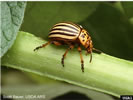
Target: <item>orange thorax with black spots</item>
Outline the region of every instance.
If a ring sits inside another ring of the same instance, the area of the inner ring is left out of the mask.
[[[85,29],[82,29],[80,34],[78,38],[79,38],[80,43],[90,52],[91,52],[93,47],[91,38],[88,33]]]

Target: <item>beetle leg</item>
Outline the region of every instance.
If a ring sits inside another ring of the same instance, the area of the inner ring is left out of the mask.
[[[57,46],[63,45],[59,42],[57,41],[52,41],[52,43],[56,45]]]
[[[74,48],[74,45],[70,45],[70,46],[65,52],[62,57],[61,61],[63,68],[64,66],[64,57],[65,59],[67,52],[68,54],[68,51]]]
[[[90,55],[90,64],[92,60],[92,52],[89,53]],[[88,55],[88,51],[87,53],[86,51],[86,55]]]
[[[80,54],[81,63],[81,67],[83,73],[84,71],[84,63],[82,54],[80,46],[78,46],[78,50]]]
[[[35,51],[48,45],[52,42],[50,41],[46,42],[48,43],[42,44],[42,45],[35,48],[34,51]]]
[[[90,54],[90,64],[92,60],[92,51]]]

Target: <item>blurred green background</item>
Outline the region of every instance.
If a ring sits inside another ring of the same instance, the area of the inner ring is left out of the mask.
[[[133,8],[133,2],[27,2],[27,4],[23,21],[21,26],[20,31],[23,31],[31,33],[46,40],[48,40],[48,35],[49,31],[53,25],[59,22],[65,21],[69,21],[80,24],[81,25],[89,32],[91,36],[93,41],[94,47],[100,50],[109,55],[124,59],[133,61],[133,12],[132,14]],[[119,98],[116,98],[109,96],[101,94],[96,93],[98,92],[92,91],[88,92],[90,90],[83,90],[86,91],[92,95],[86,94],[84,93],[82,89],[75,90],[66,96],[61,96],[66,93],[67,93],[75,88],[74,86],[68,86],[67,88],[66,83],[64,83],[58,82],[53,80],[31,74],[31,73],[20,72],[20,71],[4,67],[2,67],[2,79],[3,93],[10,94],[9,90],[15,87],[13,93],[23,94],[27,93],[31,93],[30,88],[34,90],[36,85],[40,86],[38,90],[32,91],[32,93],[40,93],[45,92],[48,96],[49,94],[49,99],[54,98],[53,100],[64,100],[72,98],[72,96],[74,100],[76,96],[80,100],[98,100],[98,98],[100,98],[99,100],[116,100]],[[33,85],[33,86],[29,88],[29,92],[22,93],[20,92],[25,91],[25,88],[21,88],[26,85]],[[60,92],[56,93],[57,91],[52,88],[54,87],[58,87]],[[45,89],[41,87],[42,83],[45,88],[49,86],[49,88]],[[53,92],[48,92],[48,90],[53,90]],[[82,93],[78,94],[79,91],[81,92]],[[80,95],[79,97],[76,95]],[[62,88],[65,87],[66,85],[66,88]],[[56,84],[51,84],[54,83]],[[97,94],[96,96],[94,95]]]

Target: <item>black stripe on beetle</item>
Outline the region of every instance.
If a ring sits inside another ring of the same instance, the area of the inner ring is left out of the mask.
[[[55,33],[50,33],[49,36],[52,35],[56,35],[54,34],[59,35],[61,35],[64,36],[62,35],[67,36],[76,36],[73,34],[68,34],[60,32],[53,32]]]
[[[54,31],[60,31],[58,32],[62,31],[66,32],[70,32],[70,35],[72,33],[77,34],[78,34],[78,33],[72,30],[65,29],[61,28],[57,28],[53,29],[49,32],[52,33],[53,32],[54,34]]]
[[[78,30],[76,26],[72,26],[68,24],[63,24],[65,25],[61,24],[58,24],[60,25],[56,25],[53,27],[59,26],[63,26],[68,27],[77,31],[79,31],[79,28]]]

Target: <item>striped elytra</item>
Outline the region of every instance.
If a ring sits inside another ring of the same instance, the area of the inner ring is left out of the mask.
[[[77,38],[79,34],[81,29],[80,28],[80,27],[75,24],[69,23],[58,23],[57,25],[56,23],[50,31],[49,38],[57,38],[66,39],[73,40]]]
[[[62,23],[58,23],[53,26],[49,33],[48,38],[49,36],[49,41],[47,43],[43,44],[42,45],[35,48],[34,51],[40,49],[38,48],[42,48],[52,43],[52,44],[59,45],[65,45],[65,44],[69,46],[69,47],[65,52],[62,57],[61,62],[61,63],[63,66],[64,68],[64,59],[69,50],[73,49],[75,45],[78,45],[78,50],[80,54],[81,64],[81,68],[83,73],[84,71],[84,63],[81,51],[82,50],[81,47],[82,45],[86,50],[88,54],[89,52],[90,56],[90,63],[92,59],[92,50],[96,50],[96,51],[100,52],[100,51],[94,48],[93,47],[92,41],[90,36],[88,32],[81,26],[77,24],[75,24],[71,22],[60,22]]]

